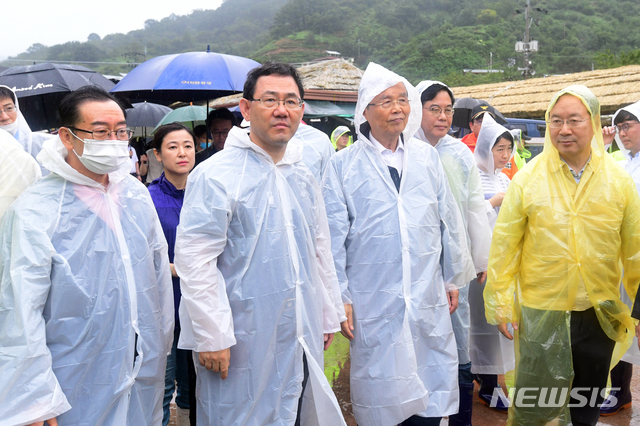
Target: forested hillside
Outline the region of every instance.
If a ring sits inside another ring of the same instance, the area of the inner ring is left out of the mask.
[[[208,43],[214,51],[251,57],[259,61],[270,59],[300,62],[324,56],[324,50],[335,50],[355,59],[356,65],[363,67],[370,61],[376,61],[401,73],[414,82],[426,78],[437,78],[456,85],[520,78],[517,67],[522,65],[522,56],[515,53],[514,43],[522,38],[525,26],[524,15],[515,11],[524,9],[525,0],[226,0],[217,10],[195,11],[187,16],[172,16],[159,21],[147,20],[144,29],[100,38],[94,34],[84,43],[74,42],[48,47],[37,44],[18,57],[24,59],[91,61],[143,61],[146,46],[147,58],[164,54],[206,49]],[[532,0],[532,6],[547,10],[533,13],[535,22],[531,27],[531,38],[539,41],[540,51],[531,57],[538,75],[581,71],[640,62],[640,2],[628,0]],[[462,75],[462,68],[488,68],[491,55],[493,69],[505,70],[502,74],[483,76]],[[93,65],[104,73],[126,72],[126,67],[114,65]]]

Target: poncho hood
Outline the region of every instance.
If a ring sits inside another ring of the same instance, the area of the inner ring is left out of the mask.
[[[573,85],[559,91],[552,99],[548,108],[545,114],[545,120],[547,123],[547,128],[545,134],[545,143],[542,155],[553,165],[552,169],[559,169],[563,164],[558,151],[551,141],[550,129],[548,123],[550,119],[550,113],[560,97],[564,95],[571,95],[580,99],[587,109],[590,115],[591,123],[594,135],[591,142],[591,159],[595,160],[592,166],[597,167],[605,153],[602,132],[599,101],[590,89],[583,85]]]
[[[364,115],[365,110],[375,97],[387,89],[394,86],[399,83],[403,83],[407,91],[411,109],[409,115],[407,125],[402,133],[405,141],[412,137],[420,127],[422,118],[422,111],[420,98],[415,88],[403,77],[375,63],[370,62],[362,77],[358,91],[358,100],[356,106],[354,119],[355,127],[360,139],[368,140],[367,136],[361,133],[361,125],[367,121]]]
[[[452,92],[450,88],[445,84],[439,81],[431,80],[424,80],[419,83],[416,87],[418,94],[418,99],[422,107],[422,100],[421,102],[422,93],[430,87],[434,85],[434,84],[438,84],[443,86]],[[426,142],[429,142],[420,125],[414,137]]]
[[[9,87],[5,85],[0,85],[2,87],[12,91],[14,95],[15,101],[14,103],[16,108],[17,114],[16,122],[18,123],[17,129],[13,132],[10,132],[16,139],[20,136],[25,137],[31,134],[31,130],[19,107],[19,101],[14,89]]]
[[[494,175],[496,171],[494,163],[492,149],[494,146],[498,137],[506,132],[510,132],[505,127],[497,123],[490,114],[484,114],[484,116],[481,129],[479,133],[474,154],[479,169],[490,175]]]
[[[614,123],[616,118],[621,111],[628,111],[626,112],[633,114],[640,122],[640,101],[637,102],[629,105],[619,109],[615,113],[612,118],[612,123]]]

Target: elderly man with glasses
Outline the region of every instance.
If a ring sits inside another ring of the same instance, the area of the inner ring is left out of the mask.
[[[303,145],[289,143],[298,128],[304,111],[302,83],[295,69],[289,65],[269,62],[248,73],[240,106],[244,118],[251,123],[249,129],[234,127],[230,132],[223,150],[201,165],[189,176],[176,243],[175,268],[181,279],[182,300],[179,313],[182,328],[178,348],[195,350],[197,373],[197,423],[213,426],[256,425],[303,425],[308,426],[345,425],[338,403],[323,373],[323,349],[327,349],[345,316],[331,253],[328,222],[320,188],[312,173],[303,161]]]
[[[628,307],[621,301],[619,288],[624,269],[623,282],[630,299],[634,301],[640,280],[640,199],[632,179],[604,150],[598,99],[587,87],[576,85],[562,90],[554,96],[546,112],[547,128],[544,150],[532,163],[515,175],[503,201],[494,231],[490,254],[487,285],[484,292],[487,322],[497,325],[506,338],[515,339],[516,363],[514,400],[509,410],[508,425],[569,424],[580,426],[597,424],[606,390],[609,370],[629,347],[637,330]],[[506,323],[513,323],[515,337],[508,331]]]
[[[355,118],[358,140],[348,148],[333,155],[325,182],[325,198],[331,231],[333,253],[348,321],[342,325],[342,333],[351,340],[351,400],[357,423],[364,426],[416,426],[439,425],[441,417],[458,413],[458,356],[450,315],[457,305],[457,288],[466,285],[464,273],[470,261],[464,225],[437,153],[432,146],[412,137],[421,125],[422,107],[419,94],[407,80],[377,64],[370,63],[361,79]]]
[[[174,322],[173,295],[166,241],[152,201],[146,188],[129,174],[128,142],[132,131],[126,127],[124,109],[112,95],[94,86],[87,86],[67,96],[58,107],[62,125],[57,138],[46,141],[37,159],[51,173],[25,190],[6,212],[0,225],[0,376],[4,379],[0,396],[0,424],[7,425],[73,425],[156,425],[161,423],[166,357],[172,346]]]

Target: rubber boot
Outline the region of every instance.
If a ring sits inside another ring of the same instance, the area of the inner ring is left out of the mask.
[[[600,410],[600,415],[605,416],[609,416],[614,414],[623,409],[631,407],[632,399],[630,388],[633,369],[633,365],[624,361],[620,361],[617,366],[611,370],[611,388],[621,388],[618,390],[611,390],[608,397],[605,400]]]
[[[507,413],[510,404],[508,399],[502,390],[502,389],[498,383],[498,375],[476,374],[476,380],[480,386],[478,394],[479,400],[481,403],[498,412],[503,413]],[[494,402],[494,393],[496,397]]]
[[[473,396],[474,385],[472,383],[468,384],[459,384],[460,393],[459,408],[459,412],[453,416],[449,416],[449,426],[472,426],[472,418]]]

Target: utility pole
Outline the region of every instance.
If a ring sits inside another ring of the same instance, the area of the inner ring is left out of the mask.
[[[530,67],[532,64],[529,59],[530,47],[529,49],[530,37],[530,15],[531,13],[530,0],[527,0],[526,4],[525,15],[525,30],[524,41],[525,45],[524,56],[524,63],[523,67],[525,68],[523,75],[526,80],[528,75],[531,75],[531,71]]]
[[[530,59],[530,53],[538,51],[538,41],[530,39],[530,27],[534,22],[538,27],[540,23],[540,19],[534,20],[532,17],[532,10],[530,0],[526,0],[526,7],[524,11],[516,10],[516,13],[524,13],[525,17],[525,31],[522,42],[516,42],[515,51],[524,54],[524,58],[523,67],[517,69],[522,72],[522,74],[525,79],[536,74],[533,68],[532,62]],[[545,9],[537,7],[534,9],[545,14],[549,12]]]

